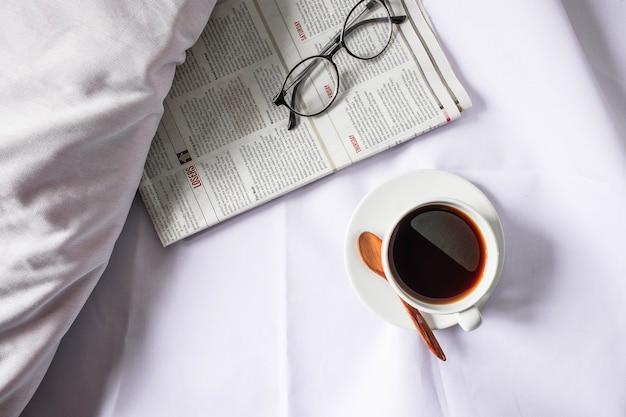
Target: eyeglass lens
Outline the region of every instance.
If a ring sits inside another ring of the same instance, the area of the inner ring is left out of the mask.
[[[374,0],[365,0],[358,3],[352,10],[346,19],[343,30],[343,38],[344,46],[352,56],[362,59],[371,59],[381,54],[386,48],[391,38],[392,32],[392,28],[391,17],[387,9],[380,1]]]
[[[300,115],[311,116],[318,114],[328,107],[334,99],[338,89],[338,74],[336,66],[327,58],[319,56],[315,56],[304,60],[291,70],[287,78],[284,89],[285,95],[285,99],[289,108]]]

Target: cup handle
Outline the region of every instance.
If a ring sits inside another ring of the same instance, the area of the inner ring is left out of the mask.
[[[474,306],[456,314],[457,320],[462,329],[466,331],[470,331],[475,329],[481,325],[482,319],[480,311]]]

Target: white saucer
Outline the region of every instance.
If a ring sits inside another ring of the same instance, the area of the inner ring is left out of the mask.
[[[382,237],[395,218],[416,205],[442,197],[449,197],[464,201],[472,206],[484,216],[491,223],[500,247],[500,253],[504,255],[504,235],[500,220],[494,207],[487,197],[474,185],[465,179],[447,172],[434,170],[417,170],[394,178],[377,187],[364,197],[355,210],[348,227],[345,240],[345,263],[352,285],[363,301],[370,309],[387,321],[400,327],[413,328],[413,324],[407,315],[398,297],[386,281],[368,269],[363,262],[358,252],[357,241],[359,234],[364,231],[370,231]],[[457,323],[452,316],[423,313],[424,317],[432,329],[444,329]],[[501,255],[497,273],[501,273],[504,256]]]

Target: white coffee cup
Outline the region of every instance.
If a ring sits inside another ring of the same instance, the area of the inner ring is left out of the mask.
[[[421,311],[434,315],[451,315],[465,331],[473,330],[481,324],[482,320],[479,308],[495,289],[500,275],[499,265],[501,253],[495,233],[489,221],[470,205],[457,199],[440,197],[411,208],[398,216],[384,236],[381,255],[385,274],[393,290],[409,304]]]

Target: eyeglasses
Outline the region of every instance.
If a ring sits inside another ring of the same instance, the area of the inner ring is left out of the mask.
[[[339,87],[339,72],[336,64],[332,61],[333,57],[341,48],[345,48],[349,55],[362,60],[370,60],[376,58],[386,50],[391,41],[393,30],[393,25],[402,23],[407,20],[407,15],[392,16],[384,0],[361,0],[352,9],[345,20],[342,30],[327,43],[317,55],[304,59],[291,69],[286,78],[280,92],[276,96],[273,101],[276,106],[285,105],[290,111],[287,129],[292,130],[296,125],[296,115],[308,117],[315,116],[327,110],[335,100]]]

